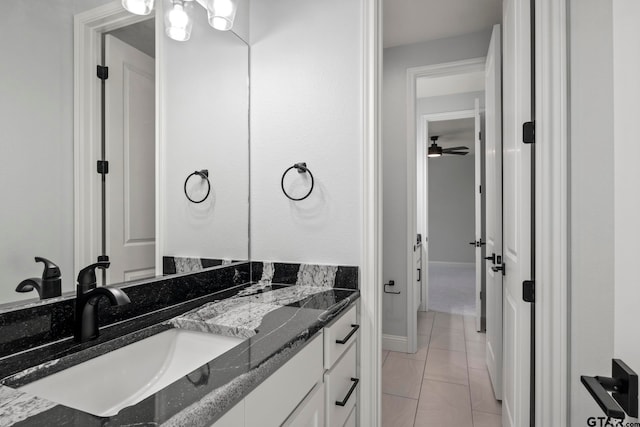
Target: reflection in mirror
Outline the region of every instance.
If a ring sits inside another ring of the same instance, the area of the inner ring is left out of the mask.
[[[121,23],[92,28],[101,47],[95,52],[80,42],[73,22],[89,21],[96,10],[124,13],[118,0],[64,0],[53,2],[26,0],[8,3],[0,19],[0,128],[3,136],[0,160],[0,193],[2,197],[0,260],[0,306],[14,301],[16,307],[39,299],[35,288],[23,287],[27,292],[16,292],[17,285],[27,278],[42,278],[43,266],[34,262],[36,256],[47,258],[61,269],[63,295],[73,296],[77,271],[107,255],[111,264],[101,284],[136,280],[160,275],[194,271],[234,261],[248,260],[248,184],[249,129],[248,46],[237,34],[213,30],[208,24],[206,13],[194,13],[193,32],[188,42],[177,42],[166,37],[161,20],[152,16],[120,19]],[[74,64],[74,36],[76,52],[87,47],[85,54],[92,62]],[[102,81],[96,75],[96,65],[109,67],[102,94]],[[239,10],[235,26],[243,29],[246,13]],[[185,182],[190,173],[207,169],[207,180],[198,175]],[[164,1],[157,1],[155,16],[161,16]],[[208,184],[211,190],[202,203],[189,202],[205,197]]]

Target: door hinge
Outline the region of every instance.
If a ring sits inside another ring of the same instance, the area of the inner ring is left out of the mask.
[[[534,303],[535,301],[535,281],[529,280],[523,282],[523,299],[525,302]]]
[[[109,68],[106,66],[97,65],[97,77],[102,80],[107,80],[109,75]]]
[[[535,143],[535,122],[525,122],[523,125],[523,143],[528,144]]]
[[[479,185],[479,193],[482,194],[482,187],[483,186]]]
[[[98,160],[97,163],[97,173],[103,175],[105,175],[109,173],[109,162],[104,160]]]
[[[484,300],[484,291],[480,291],[480,299],[481,301]]]
[[[100,255],[97,257],[97,261],[100,262],[109,262],[109,256],[107,255]]]
[[[479,132],[478,133],[478,139],[481,140],[482,140],[482,135],[481,131]]]

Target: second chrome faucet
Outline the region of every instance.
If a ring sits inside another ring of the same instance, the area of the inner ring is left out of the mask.
[[[98,321],[98,302],[102,297],[106,297],[110,302],[112,306],[121,306],[130,303],[130,299],[121,289],[108,286],[97,287],[97,283],[95,269],[105,269],[109,267],[109,262],[102,261],[91,265],[81,270],[78,276],[77,291],[75,305],[75,314],[74,337],[77,342],[84,342],[95,339],[99,336]]]

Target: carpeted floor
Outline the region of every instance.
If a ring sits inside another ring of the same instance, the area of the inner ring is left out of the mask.
[[[475,315],[475,264],[463,264],[431,262],[429,265],[429,290],[428,309],[433,311],[447,313],[465,315]]]

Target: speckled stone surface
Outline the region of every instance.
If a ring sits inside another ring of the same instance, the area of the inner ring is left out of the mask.
[[[312,286],[322,286],[345,289],[359,289],[358,267],[314,264],[304,264],[282,263],[251,261],[252,281],[271,281],[275,283],[290,284],[300,284]]]
[[[100,328],[111,325],[199,298],[205,297],[232,287],[248,283],[250,279],[250,264],[246,262],[223,267],[215,267],[194,273],[150,279],[118,285],[130,298],[131,304],[119,307],[112,307],[104,298],[100,300],[98,310]],[[12,307],[6,306],[0,313],[0,378],[4,377],[8,368],[4,357],[22,351],[69,338],[73,335],[73,325],[75,293],[69,293],[52,301],[36,301],[17,304]],[[37,353],[31,362],[35,363],[39,357]]]
[[[4,386],[0,386],[0,427],[10,426],[43,412],[54,407],[54,403]]]
[[[323,286],[282,286],[274,283],[268,284],[245,285],[221,298],[201,301],[197,308],[188,308],[164,321],[157,322],[167,314],[156,313],[147,321],[150,325],[141,329],[138,320],[131,320],[120,332],[129,327],[131,331],[88,348],[44,363],[37,368],[5,378],[2,382],[5,386],[16,387],[50,374],[61,369],[110,351],[172,327],[179,327],[203,331],[223,331],[227,334],[246,338],[242,343],[146,399],[121,411],[114,417],[102,418],[49,402],[26,405],[33,396],[10,393],[0,394],[0,408],[9,414],[5,425],[28,426],[124,426],[128,425],[209,426],[294,355],[328,323],[341,313],[360,296],[357,291],[330,288]],[[19,413],[29,413],[24,418]]]

